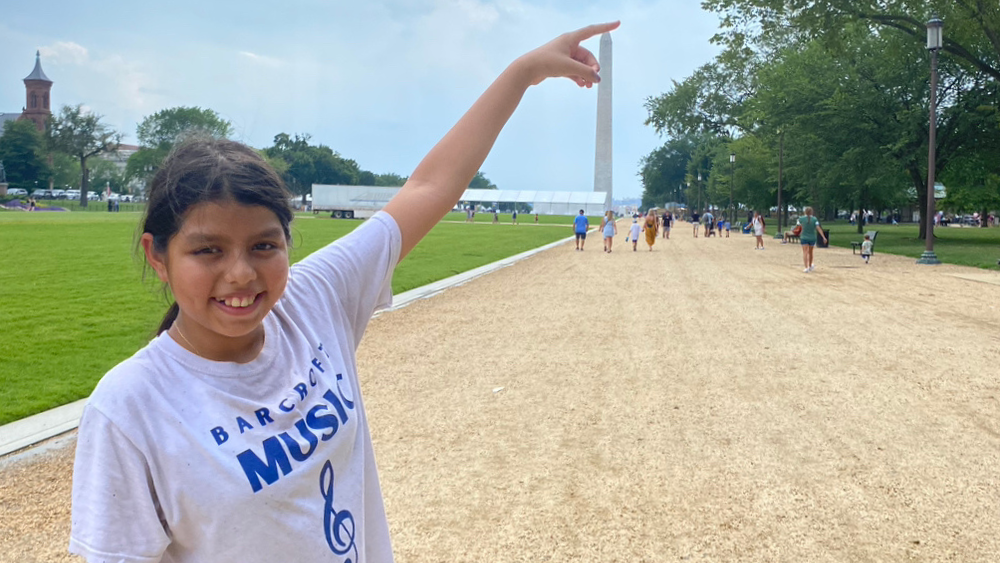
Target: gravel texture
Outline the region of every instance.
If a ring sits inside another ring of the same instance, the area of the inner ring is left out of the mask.
[[[843,562],[848,561],[997,561],[1000,547],[1000,275],[956,266],[917,266],[912,259],[876,254],[869,266],[845,249],[816,249],[816,272],[802,273],[800,247],[767,240],[767,250],[755,252],[753,237],[692,239],[687,223],[678,223],[671,239],[634,253],[619,235],[613,254],[602,253],[600,238],[592,234],[584,252],[574,252],[572,242],[372,321],[358,359],[398,562],[687,561]],[[72,437],[43,452],[0,461],[0,562],[67,561]]]

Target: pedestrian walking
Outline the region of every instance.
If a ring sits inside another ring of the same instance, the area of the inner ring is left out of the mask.
[[[664,211],[662,215],[661,223],[661,227],[664,239],[669,239],[670,231],[673,219],[672,213],[668,211]]]
[[[864,239],[861,246],[861,255],[867,265],[868,264],[873,250],[873,242],[870,235],[865,234]]]
[[[658,231],[658,220],[654,210],[649,210],[645,218],[643,225],[643,231],[645,235],[645,239],[650,251],[652,251],[653,245],[655,244]]]
[[[601,230],[604,237],[604,251],[610,253],[612,250],[613,237],[617,234],[617,229],[615,220],[612,211],[608,210],[606,213],[601,225]]]
[[[806,207],[804,210],[805,215],[799,217],[796,224],[801,227],[800,242],[803,252],[803,258],[804,268],[803,272],[808,273],[815,269],[813,258],[814,252],[818,237],[826,243],[826,237],[822,230],[818,219],[813,216],[813,207]]]
[[[589,219],[585,216],[583,208],[581,209],[577,217],[574,218],[574,230],[576,246],[576,251],[583,251],[586,237],[589,227]]]
[[[632,241],[633,251],[637,251],[637,243],[640,236],[642,232],[642,225],[639,224],[638,219],[634,218],[628,234],[627,235],[626,241],[630,240]]]
[[[763,238],[765,231],[765,223],[763,217],[759,212],[755,212],[751,222],[752,231],[756,239],[756,243],[755,250],[764,249],[764,243]]]

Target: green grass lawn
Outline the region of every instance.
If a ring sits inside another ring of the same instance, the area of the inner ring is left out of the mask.
[[[141,262],[135,256],[135,230],[141,214],[128,212],[110,213],[0,212],[0,415],[0,425],[87,396],[104,373],[147,343],[168,306],[154,274],[143,283]],[[397,268],[392,288],[396,294],[571,235],[570,229],[513,227],[508,225],[439,224]],[[356,228],[362,222],[305,216],[293,222],[293,262]]]
[[[935,228],[934,250],[939,260],[946,263],[998,270],[997,260],[1000,260],[1000,228],[944,227]],[[876,255],[880,253],[894,254],[918,258],[925,249],[925,241],[918,238],[919,227],[915,224],[903,224],[897,225],[873,224],[862,227],[864,231],[875,230],[879,232],[875,240],[874,249]],[[857,226],[844,222],[823,223],[824,228],[830,229],[832,246],[851,248],[851,241],[863,241],[863,235],[857,234]]]

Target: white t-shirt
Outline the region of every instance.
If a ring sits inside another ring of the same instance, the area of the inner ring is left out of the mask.
[[[639,240],[639,237],[642,231],[642,225],[637,223],[633,223],[630,228],[630,240],[637,241]]]
[[[763,236],[764,232],[764,227],[763,222],[760,218],[755,216],[752,221],[752,224],[755,236]]]
[[[391,276],[400,254],[401,234],[392,217],[381,212],[354,231],[292,266],[284,295],[264,320],[265,341],[259,356],[250,363],[213,362],[188,352],[165,333],[105,375],[88,401],[80,426],[74,471],[70,550],[94,562],[273,562],[277,561],[392,562],[392,551],[367,420],[358,384],[355,353],[373,311],[391,304]]]

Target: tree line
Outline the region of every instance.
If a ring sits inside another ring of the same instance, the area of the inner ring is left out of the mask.
[[[195,107],[178,107],[165,109],[144,118],[137,128],[138,150],[130,156],[123,171],[109,160],[96,157],[118,151],[123,135],[104,124],[100,115],[85,111],[78,105],[64,107],[50,118],[45,131],[40,134],[31,121],[7,122],[0,138],[0,159],[4,164],[9,185],[29,190],[52,183],[56,185],[80,185],[82,207],[87,205],[87,192],[91,185],[110,186],[114,192],[124,192],[131,183],[144,184],[150,180],[175,144],[190,136],[229,138],[233,135],[233,125],[212,110]],[[277,171],[293,194],[303,196],[311,191],[312,184],[402,186],[408,177],[392,173],[377,174],[361,168],[355,160],[343,156],[326,145],[313,143],[310,135],[279,133],[274,138],[272,145],[258,150],[264,159]],[[497,189],[480,171],[469,187]]]
[[[960,213],[1000,209],[1000,4],[960,0],[707,0],[702,6],[721,15],[721,28],[712,41],[724,47],[718,56],[664,93],[647,99],[648,123],[667,141],[641,160],[639,174],[644,185],[643,206],[654,206],[673,200],[695,207],[728,207],[731,192],[736,205],[765,212],[775,206],[780,174],[784,205],[812,205],[823,216],[840,209],[894,210],[917,206],[920,210],[922,238],[925,231],[930,107],[930,54],[925,45],[926,21],[937,15],[944,21],[944,48],[940,51],[937,126],[936,179],[947,186],[947,197],[937,205]]]

